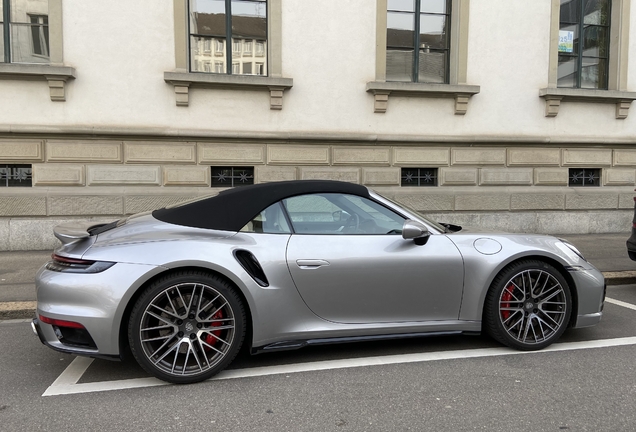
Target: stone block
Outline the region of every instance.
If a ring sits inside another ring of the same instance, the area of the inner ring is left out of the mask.
[[[74,164],[61,164],[52,163],[48,164],[32,164],[32,180],[33,186],[83,186],[85,183],[85,169],[84,165]]]
[[[42,140],[0,140],[0,161],[13,163],[18,161],[31,162],[38,162],[43,161],[43,144]]]
[[[479,175],[480,179],[479,184],[482,185],[532,185],[533,181],[533,168],[482,168]]]
[[[80,162],[103,163],[121,163],[123,159],[122,149],[123,143],[119,141],[103,141],[99,140],[91,141],[74,141],[48,140],[46,144],[46,160],[49,162]]]
[[[423,193],[421,194],[397,194],[394,196],[394,200],[402,204],[420,212],[427,212],[448,211],[453,210],[454,200],[454,196],[446,194],[427,194]]]
[[[507,151],[507,156],[508,166],[560,166],[561,158],[561,150],[552,148],[539,148],[530,147],[526,148],[509,148]]]
[[[393,150],[393,162],[395,166],[417,167],[428,168],[426,167],[448,166],[450,163],[450,148],[446,147],[395,147]]]
[[[628,185],[633,186],[635,182],[636,177],[635,176],[636,171],[632,169],[610,168],[603,170],[603,184],[607,186],[617,186]]]
[[[434,221],[453,224],[461,226],[465,228],[468,227],[480,227],[480,222],[481,214],[477,213],[450,212],[448,213],[435,213],[423,212],[426,216],[426,217]]]
[[[168,165],[163,167],[163,175],[164,185],[169,186],[209,186],[211,179],[211,168],[208,166],[172,166]]]
[[[332,152],[333,164],[336,165],[390,165],[390,148],[386,147],[333,147]]]
[[[161,168],[158,166],[134,165],[125,165],[121,166],[113,165],[87,165],[87,185],[109,185],[126,184],[149,185],[161,185]]]
[[[46,216],[46,196],[0,196],[0,216]]]
[[[611,166],[612,162],[612,149],[585,148],[581,149],[566,149],[568,148],[562,150],[562,162],[564,166],[594,167],[603,166]]]
[[[537,228],[537,232],[545,234],[576,234],[589,233],[590,215],[588,212],[539,212],[536,214]]]
[[[594,212],[589,212],[589,225],[588,232],[593,234],[614,233],[625,232],[632,225],[633,211],[629,210],[612,210],[614,211]]]
[[[121,196],[105,195],[73,195],[57,196],[53,195],[48,197],[48,214],[51,216],[80,216],[103,215],[123,215],[123,199]]]
[[[636,166],[636,150],[624,149],[614,150],[613,155],[613,166]]]
[[[219,166],[232,165],[256,165],[265,163],[266,148],[264,145],[242,144],[238,143],[234,144],[198,143],[198,160],[200,164],[207,164]]]
[[[331,180],[344,181],[354,183],[360,183],[360,168],[338,167],[299,167],[299,176],[301,180],[310,179]]]
[[[606,209],[618,209],[618,194],[606,192],[602,193],[597,192],[591,193],[585,193],[581,192],[579,193],[574,193],[566,195],[566,210]]]
[[[469,148],[455,148],[451,149],[451,165],[505,165],[506,161],[506,148],[487,148],[471,147]]]
[[[195,143],[189,143],[173,142],[169,143],[163,142],[124,142],[124,159],[126,163],[178,163],[182,164],[191,163],[196,163],[196,147]]]
[[[130,195],[124,197],[124,210],[125,214],[132,214],[150,211],[168,206],[173,205],[196,198],[196,196],[186,195]],[[212,191],[210,195],[213,195]]]
[[[534,168],[534,181],[535,185],[544,186],[568,186],[568,178],[569,176],[567,168]]]
[[[635,206],[635,202],[634,198],[636,197],[636,192],[632,193],[623,193],[619,194],[619,209],[633,209]]]
[[[537,232],[537,226],[536,213],[532,212],[501,212],[497,213],[490,213],[482,214],[480,218],[480,227],[487,230],[514,233],[533,233]]]
[[[10,218],[0,218],[0,251],[4,251],[9,250],[10,238],[10,230],[9,226]]]
[[[471,185],[476,185],[478,178],[478,170],[474,168],[440,168],[438,177],[439,179],[439,184],[442,186]]]
[[[565,205],[565,195],[556,193],[513,193],[511,196],[511,210],[563,210]]]
[[[387,186],[400,186],[401,173],[400,168],[362,168],[362,183],[366,185]]]
[[[509,210],[510,206],[510,196],[508,193],[490,194],[477,194],[457,194],[455,197],[455,210],[460,211]]]
[[[330,152],[328,146],[312,145],[268,145],[268,164],[283,165],[328,165],[330,162]]]
[[[297,170],[295,167],[283,166],[255,166],[255,183],[262,183],[295,180],[297,179]]]
[[[37,219],[25,218],[12,218],[9,222],[9,227],[10,233],[9,250],[17,251],[18,250],[51,250],[60,245],[59,240],[53,235],[53,228],[60,224],[70,222],[84,222],[90,220],[90,218],[41,218]],[[97,221],[101,219],[94,219]]]

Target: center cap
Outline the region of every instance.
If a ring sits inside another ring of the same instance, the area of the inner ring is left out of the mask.
[[[525,308],[526,310],[530,310],[534,308],[534,303],[532,302],[526,302],[525,304]]]
[[[194,328],[193,324],[190,322],[186,322],[185,325],[185,330],[189,332],[193,330]]]

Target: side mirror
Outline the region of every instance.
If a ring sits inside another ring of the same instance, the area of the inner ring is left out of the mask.
[[[425,245],[430,237],[430,233],[425,225],[420,222],[412,220],[405,220],[402,231],[402,237],[406,240],[414,240],[416,245]]]

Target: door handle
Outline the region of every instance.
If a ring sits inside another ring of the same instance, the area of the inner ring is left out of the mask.
[[[329,262],[325,260],[315,259],[298,259],[300,260],[296,260],[296,263],[299,268],[304,269],[315,269],[324,266],[329,266]]]

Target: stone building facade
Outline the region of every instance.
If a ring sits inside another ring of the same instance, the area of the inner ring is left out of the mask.
[[[388,28],[392,25],[392,0],[254,1],[266,14],[266,74],[215,73],[215,65],[191,67],[192,47],[213,47],[223,36],[194,35],[189,20],[194,9],[206,12],[204,0],[142,0],[136,1],[48,0],[48,34],[38,19],[31,34],[47,35],[48,63],[21,63],[6,57],[0,65],[0,167],[6,174],[0,189],[0,250],[46,249],[55,245],[51,227],[66,220],[112,220],[219,191],[230,184],[219,184],[219,170],[244,170],[253,183],[300,179],[336,179],[363,184],[440,221],[515,232],[594,233],[627,231],[630,227],[636,174],[636,115],[630,109],[636,90],[636,45],[635,11],[628,0],[608,0],[607,17],[596,14],[595,22],[608,21],[607,88],[560,88],[565,52],[558,42],[566,28],[560,20],[565,0],[535,0],[531,2],[447,0],[446,23],[443,30],[447,36],[445,83],[387,81]],[[222,59],[241,54],[247,36]],[[584,185],[576,177],[581,175],[592,180]],[[17,171],[31,173],[21,180]]]

